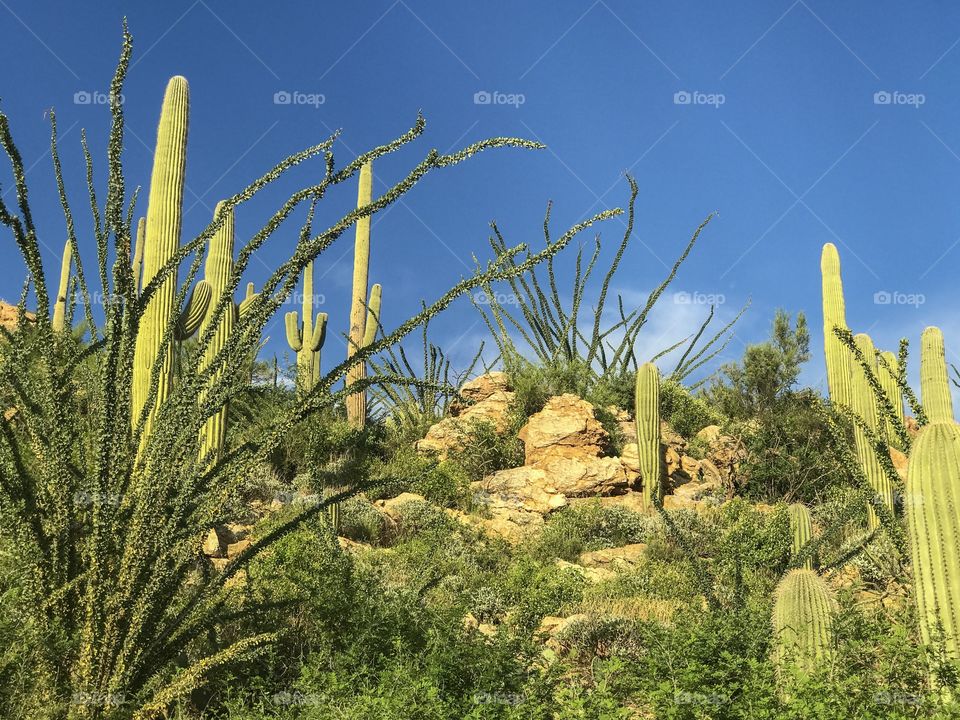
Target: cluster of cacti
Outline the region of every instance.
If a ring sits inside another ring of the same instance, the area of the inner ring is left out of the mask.
[[[637,370],[635,390],[635,422],[637,434],[638,455],[644,506],[649,508],[655,500],[659,498],[661,473],[659,396],[660,392],[660,372],[654,363],[645,363]]]
[[[371,217],[367,215],[356,220],[356,229],[350,319],[347,354],[349,358],[365,345],[367,318],[371,304],[367,299],[370,252],[370,225]],[[361,391],[347,395],[346,406],[348,420],[352,426],[362,428],[366,421],[366,393]],[[372,199],[372,162],[366,162],[360,170],[357,208],[369,205]],[[347,386],[364,378],[366,374],[366,363],[357,363],[349,369],[346,378]]]
[[[788,512],[792,539],[791,550],[792,557],[799,557],[805,550],[812,540],[813,532],[811,517],[808,508],[801,503],[793,503],[788,506]],[[804,569],[813,570],[813,557],[808,554],[804,559],[801,565]]]
[[[303,277],[302,323],[296,311],[290,311],[285,316],[287,343],[297,355],[297,387],[303,394],[311,390],[320,376],[320,353],[325,340],[328,315],[324,311],[313,316],[313,264],[311,260],[305,267]]]
[[[812,673],[820,666],[829,663],[832,652],[832,617],[835,610],[835,602],[832,592],[823,579],[811,569],[802,568],[789,571],[780,582],[775,592],[772,622],[774,635],[773,658],[783,690],[787,688],[789,681],[795,677]]]
[[[905,508],[909,529],[914,582],[914,595],[918,610],[922,638],[927,644],[942,639],[948,656],[952,659],[960,658],[960,566],[957,561],[960,556],[960,428],[954,421],[942,337],[938,328],[927,328],[922,335],[921,382],[922,401],[930,423],[923,427],[913,444],[909,462]]]

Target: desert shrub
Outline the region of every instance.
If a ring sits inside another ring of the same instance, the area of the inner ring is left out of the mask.
[[[340,502],[339,534],[352,540],[373,544],[380,544],[387,526],[382,512],[375,507],[367,500],[361,497],[352,497]]]
[[[470,596],[470,611],[480,622],[487,623],[501,622],[508,608],[501,589],[490,586],[483,585],[472,592]]]
[[[585,586],[583,574],[574,568],[559,566],[552,562],[542,562],[529,555],[521,555],[509,567],[504,574],[504,592],[511,609],[510,622],[523,631],[530,632],[536,628],[545,615],[562,615],[582,600]]]
[[[398,449],[387,457],[372,464],[370,468],[370,489],[366,493],[373,499],[394,497],[405,492],[419,494],[431,503],[444,507],[467,509],[470,503],[469,482],[462,467],[455,461],[439,462],[432,456],[417,451],[410,445]]]
[[[604,506],[597,500],[576,505],[553,514],[541,533],[533,542],[533,551],[536,556],[543,559],[559,558],[570,561],[575,560],[582,552],[620,546],[632,543],[645,542],[655,532],[659,522],[657,518],[639,513],[620,506]]]
[[[660,408],[661,418],[667,421],[673,429],[685,438],[693,438],[698,431],[707,426],[717,424],[722,425],[725,421],[724,416],[703,398],[692,393],[680,384],[668,379],[661,381],[660,396]]]
[[[473,420],[461,428],[458,440],[459,449],[450,452],[448,462],[459,468],[467,481],[476,481],[498,470],[521,466],[524,460],[524,452],[523,443],[518,439],[514,430],[510,427],[501,433],[489,420]]]

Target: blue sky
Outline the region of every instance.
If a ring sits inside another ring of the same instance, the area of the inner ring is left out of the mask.
[[[753,297],[727,358],[766,336],[775,307],[807,312],[813,329],[814,358],[803,380],[823,385],[819,256],[824,241],[838,244],[843,264],[849,324],[889,349],[904,335],[916,342],[925,324],[942,325],[953,361],[958,361],[960,322],[953,310],[955,268],[960,261],[960,89],[960,7],[953,3],[827,2],[820,0],[729,2],[628,2],[624,0],[456,3],[412,0],[366,0],[352,3],[126,2],[77,3],[0,0],[0,96],[26,163],[49,268],[55,274],[64,231],[53,184],[45,109],[56,107],[69,189],[76,213],[86,221],[80,129],[86,127],[103,178],[108,109],[101,101],[119,53],[121,18],[127,15],[136,47],[125,95],[127,182],[146,184],[162,91],[169,75],[184,74],[191,84],[191,122],[184,235],[200,231],[217,203],[284,156],[343,129],[337,152],[340,163],[407,130],[421,108],[427,120],[426,138],[376,167],[376,191],[397,179],[432,147],[445,151],[488,136],[511,135],[543,141],[549,150],[498,150],[426,179],[401,203],[374,220],[371,280],[384,284],[384,323],[391,327],[470,270],[472,252],[486,256],[489,220],[496,219],[509,241],[539,243],[544,206],[552,198],[556,234],[589,214],[625,203],[629,191],[621,173],[628,169],[640,183],[636,242],[625,259],[616,286],[630,302],[641,303],[707,213],[719,211],[672,291],[722,298],[721,321]],[[317,281],[334,334],[324,352],[340,357],[350,274],[352,235],[318,260]],[[708,307],[679,301],[669,293],[659,307],[642,342],[652,352],[693,330]],[[472,307],[463,302],[434,324],[435,337],[457,358],[468,358],[485,334]],[[238,241],[249,235],[292,189],[310,181],[313,168],[303,168],[238,214]],[[296,241],[292,225],[249,270],[258,286]],[[0,270],[0,296],[15,301],[25,272],[11,249]],[[320,217],[332,220],[355,200],[355,186],[331,196]],[[622,226],[612,220],[604,230],[606,259],[615,251]],[[281,322],[270,329],[266,354],[286,351]],[[313,96],[313,102],[277,104],[275,95],[283,92]],[[89,221],[80,237],[90,249]],[[0,177],[10,200],[8,169]]]

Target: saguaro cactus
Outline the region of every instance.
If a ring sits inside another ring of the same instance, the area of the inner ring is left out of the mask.
[[[356,225],[355,248],[352,293],[348,347],[348,359],[362,347],[366,332],[366,319],[368,311],[367,296],[370,252],[370,215],[357,220]],[[364,427],[366,419],[366,392],[360,391],[349,395],[346,400],[347,420],[355,427]],[[360,170],[357,207],[361,207],[369,204],[372,199],[372,164],[368,161]],[[365,377],[365,363],[358,363],[347,371],[346,381],[347,386]]]
[[[637,370],[635,393],[635,419],[637,434],[639,465],[641,474],[644,505],[649,508],[655,498],[659,497],[661,476],[659,395],[660,385],[660,376],[658,368],[652,363],[646,363]]]
[[[889,478],[881,467],[873,445],[864,429],[856,424],[854,430],[855,449],[861,467],[867,480],[877,497],[892,511],[893,507],[893,487]],[[877,433],[881,432],[880,416],[874,391],[868,381],[865,370],[855,361],[852,365],[852,408],[872,432]],[[865,334],[857,334],[854,338],[856,345],[873,371],[876,372],[875,349],[869,336]],[[872,505],[868,507],[868,526],[871,530],[879,526],[879,520]]]
[[[836,247],[831,243],[827,243],[823,246],[821,258],[823,316],[824,324],[824,343],[828,385],[831,402],[846,407],[851,407],[851,380],[852,362],[849,351],[834,334],[834,327],[846,328],[844,300],[839,257]]]
[[[375,339],[380,323],[380,315],[382,296],[382,288],[380,284],[374,284],[371,288],[365,325],[365,333],[362,345],[365,348],[372,344]]]
[[[57,296],[53,311],[52,322],[52,329],[56,332],[60,332],[66,329],[65,324],[67,301],[67,297],[70,290],[70,277],[72,261],[72,247],[69,239],[65,244],[62,258],[61,271]]]
[[[205,264],[204,277],[211,291],[213,299],[200,327],[200,332],[204,333],[210,328],[213,321],[213,311],[226,291],[233,269],[234,234],[235,230],[234,212],[231,207],[226,213],[222,224],[211,239]],[[221,409],[207,420],[200,434],[200,457],[215,461],[222,451],[225,444],[228,406],[226,402]],[[201,371],[208,368],[228,341],[234,325],[237,311],[232,301],[217,321],[213,337],[205,349],[200,366]],[[223,204],[218,202],[215,215],[222,210]],[[219,373],[210,379],[211,384],[216,381]]]
[[[921,338],[921,361],[920,366],[921,396],[924,410],[930,422],[952,422],[954,419],[952,401],[946,364],[943,337],[938,327],[928,327],[923,332]]]
[[[954,423],[941,332],[935,328],[927,328],[923,333],[921,367],[922,401],[930,421],[920,432],[912,447],[909,461],[905,510],[910,531],[911,555],[914,577],[914,596],[918,608],[922,639],[929,644],[942,637],[947,655],[954,660],[960,658],[960,565],[956,562],[960,554],[960,428]]]
[[[774,635],[774,661],[781,683],[781,689],[785,691],[787,681],[795,674],[808,674],[816,669],[818,665],[829,661],[832,651],[832,614],[835,608],[835,601],[829,587],[817,573],[809,569],[795,569],[788,572],[778,586],[775,592],[772,620]]]
[[[176,75],[168,82],[162,106],[150,186],[146,224],[147,245],[143,249],[143,287],[149,283],[176,251],[180,238],[189,112],[189,88],[185,78]],[[152,368],[159,355],[162,364],[156,393],[145,424],[143,438],[148,435],[153,418],[168,394],[171,381],[171,365],[170,348],[162,348],[161,344],[167,326],[175,311],[176,275],[172,274],[164,279],[146,306],[137,334],[134,356],[134,379],[132,389],[132,418],[135,426],[149,399]]]
[[[313,308],[314,293],[313,288],[313,265],[312,261],[305,266],[302,305],[302,324],[296,311],[287,312],[285,316],[286,335],[289,346],[297,355],[297,383],[301,392],[309,392],[320,377],[320,352],[325,340],[327,317],[327,313],[318,313],[314,321]]]
[[[812,540],[812,523],[809,511],[806,506],[800,503],[793,503],[788,506],[788,512],[792,537],[792,556],[797,557]],[[808,555],[801,566],[805,569],[813,571],[813,558]]]
[[[146,233],[146,218],[141,217],[138,222],[137,231],[131,268],[134,282],[134,289],[138,292],[140,291],[144,248]]]

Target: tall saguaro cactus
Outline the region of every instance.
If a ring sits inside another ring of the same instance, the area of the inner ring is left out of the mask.
[[[649,508],[660,493],[661,469],[660,446],[660,419],[659,404],[660,376],[658,368],[652,363],[646,363],[637,370],[635,393],[635,419],[637,434],[639,464],[641,475],[644,507]]]
[[[141,280],[144,248],[146,235],[146,218],[141,217],[138,222],[137,231],[131,267],[134,283],[134,289],[139,293]]]
[[[811,541],[813,535],[811,518],[808,508],[800,503],[793,503],[788,506],[788,510],[792,539],[792,556],[797,557]],[[805,569],[813,571],[813,558],[808,555],[801,566]]]
[[[850,407],[852,402],[851,377],[853,366],[849,351],[836,336],[834,332],[835,327],[846,328],[845,309],[839,257],[836,246],[830,242],[823,246],[821,258],[823,316],[824,328],[824,348],[830,401],[840,406]]]
[[[924,410],[930,422],[952,422],[954,418],[952,402],[946,363],[943,336],[938,327],[928,327],[923,332],[921,338],[921,361],[920,366],[921,396]]]
[[[313,264],[311,260],[304,269],[304,277],[302,307],[302,324],[296,310],[285,314],[286,337],[290,348],[297,353],[297,383],[301,392],[309,392],[320,377],[320,352],[325,340],[328,313],[318,313],[314,320],[313,309],[314,292],[313,287]]]
[[[855,449],[862,470],[873,491],[879,499],[892,513],[894,489],[889,478],[881,467],[873,445],[865,430],[859,425],[855,425],[854,430]],[[869,383],[865,370],[857,363],[852,363],[852,407],[872,433],[881,433],[880,415],[874,391]],[[856,345],[872,370],[876,373],[875,349],[870,337],[865,334],[857,334],[854,338]],[[872,530],[879,526],[879,520],[872,505],[868,509],[868,527]]]
[[[233,263],[235,223],[234,212],[231,207],[224,215],[223,223],[211,238],[204,270],[204,278],[209,286],[213,299],[200,327],[200,332],[204,333],[210,328],[213,321],[213,311],[223,295],[227,292],[228,284],[233,271]],[[225,446],[228,405],[226,404],[207,420],[200,434],[200,458],[209,457],[211,461],[215,461]],[[213,337],[205,349],[199,368],[202,372],[211,366],[218,354],[226,344],[233,329],[237,311],[232,301],[218,319]],[[224,204],[218,203],[215,215],[221,212]],[[210,379],[210,383],[216,381],[215,377]]]
[[[68,239],[65,244],[62,258],[61,271],[57,296],[54,307],[52,321],[52,329],[56,332],[60,332],[66,329],[66,317],[67,297],[70,290],[70,279],[72,260],[72,246]]]
[[[143,249],[143,287],[147,285],[175,253],[179,243],[181,229],[189,108],[189,87],[185,78],[176,75],[168,82],[162,106],[150,186],[145,232],[147,240]],[[177,278],[171,273],[160,285],[147,304],[137,334],[134,356],[134,380],[132,390],[132,417],[135,425],[150,398],[151,373],[158,355],[162,364],[156,393],[144,427],[144,439],[148,434],[155,414],[169,393],[171,378],[171,349],[160,347],[166,328],[174,313]]]
[[[925,643],[935,642],[942,635],[948,656],[953,659],[960,658],[960,567],[956,559],[960,556],[960,427],[951,421],[933,421],[922,429],[912,447],[908,468],[906,513],[910,531],[911,555],[914,577],[914,596],[918,609],[922,637]]]
[[[348,339],[348,358],[353,356],[363,345],[366,332],[366,321],[368,310],[367,298],[370,252],[370,229],[371,219],[369,215],[357,220],[356,225],[355,248],[349,334]],[[348,396],[346,400],[347,417],[352,426],[362,428],[366,421],[366,392],[360,391]],[[368,205],[372,199],[372,162],[366,162],[360,172],[357,207]],[[347,386],[365,377],[365,363],[358,363],[349,370],[346,377]]]

